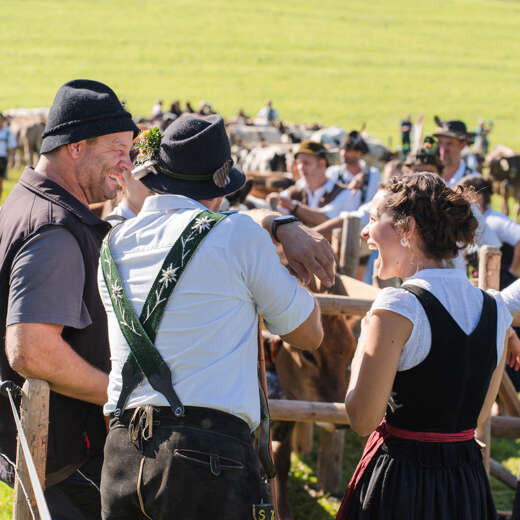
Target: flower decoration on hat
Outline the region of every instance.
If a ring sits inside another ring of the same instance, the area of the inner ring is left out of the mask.
[[[162,135],[158,127],[155,127],[141,132],[134,141],[135,148],[138,150],[138,154],[134,162],[134,168],[132,172],[134,176],[139,179],[146,175],[150,171],[155,171],[155,167],[159,153]]]

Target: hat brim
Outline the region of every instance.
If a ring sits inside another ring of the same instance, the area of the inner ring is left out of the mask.
[[[464,142],[466,142],[472,140],[473,138],[471,135],[467,134],[462,134],[454,132],[448,131],[441,131],[434,133],[434,137],[438,137],[442,136],[447,137],[452,137]]]
[[[62,146],[80,141],[85,139],[89,139],[115,133],[130,131],[134,133],[134,139],[139,133],[139,129],[131,118],[132,117],[117,117],[106,119],[101,119],[80,124],[76,126],[66,127],[43,138],[41,147],[40,154],[49,153]]]
[[[160,194],[174,194],[183,195],[196,200],[206,200],[231,194],[239,189],[245,184],[246,178],[244,174],[237,168],[233,166],[229,175],[230,181],[225,187],[220,188],[212,181],[191,181],[176,179],[162,173],[156,173],[150,172],[139,180],[148,188],[153,191]]]

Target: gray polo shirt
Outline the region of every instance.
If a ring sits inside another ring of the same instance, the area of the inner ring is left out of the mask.
[[[13,261],[10,277],[10,285],[6,326],[18,323],[53,323],[80,329],[87,327],[92,321],[83,300],[85,277],[84,262],[80,248],[75,238],[66,228],[59,226],[48,226],[41,230],[21,247]]]

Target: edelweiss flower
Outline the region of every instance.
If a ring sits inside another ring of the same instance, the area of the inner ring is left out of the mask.
[[[195,229],[199,234],[203,231],[210,228],[211,220],[208,216],[204,216],[196,219],[192,229]]]
[[[122,298],[123,294],[123,290],[122,286],[119,285],[118,281],[115,281],[111,286],[111,291],[113,296],[116,300],[120,300]]]
[[[159,279],[159,283],[164,284],[167,288],[170,282],[175,282],[177,279],[176,271],[180,268],[176,267],[175,269],[171,263],[169,266],[161,271],[161,278]]]

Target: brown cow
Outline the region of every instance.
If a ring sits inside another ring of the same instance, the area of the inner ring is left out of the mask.
[[[324,340],[319,349],[312,352],[302,351],[284,343],[274,360],[282,391],[287,399],[326,402],[343,402],[348,381],[349,367],[357,344],[350,325],[354,320],[351,316],[323,316]],[[292,515],[288,500],[288,477],[290,466],[290,455],[292,447],[292,431],[295,423],[275,423],[273,434],[274,459],[277,470],[278,511],[280,520],[292,520]],[[333,293],[358,297],[372,298],[377,293],[377,289],[345,276],[337,276]]]

